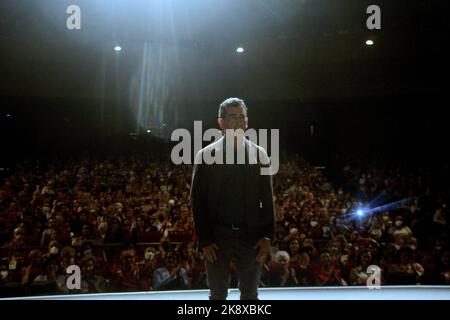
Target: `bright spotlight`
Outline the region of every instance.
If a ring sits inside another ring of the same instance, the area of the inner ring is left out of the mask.
[[[366,45],[371,46],[375,43],[374,42],[373,40],[367,40],[366,43]]]
[[[356,212],[356,214],[360,217],[362,217],[364,215],[364,211],[362,209],[358,209]]]
[[[235,50],[239,53],[245,52],[243,51],[245,50],[241,47],[239,47]]]
[[[117,52],[120,52],[122,49],[122,47],[118,46],[117,46],[113,49]]]

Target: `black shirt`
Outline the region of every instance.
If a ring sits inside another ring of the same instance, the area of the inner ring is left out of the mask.
[[[245,179],[246,169],[248,161],[247,150],[246,151],[246,164],[237,164],[237,152],[234,153],[234,164],[226,164],[226,152],[225,143],[224,141],[223,165],[219,165],[220,183],[220,198],[218,212],[219,222],[225,225],[232,225],[240,227],[244,227],[246,222],[245,215]]]

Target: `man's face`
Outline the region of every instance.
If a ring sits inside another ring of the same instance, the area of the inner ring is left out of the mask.
[[[231,129],[241,129],[245,131],[247,129],[248,123],[248,119],[245,110],[240,106],[231,106],[227,108],[226,114],[224,118],[219,118],[218,121],[219,125],[222,130]]]
[[[70,258],[68,257],[62,257],[60,260],[60,265],[61,269],[65,271],[69,267],[71,263],[70,262]]]
[[[176,266],[176,259],[173,257],[170,256],[166,258],[166,266],[170,268],[172,268]]]
[[[21,229],[17,228],[14,231],[14,239],[18,241],[20,241],[23,237],[23,231]]]
[[[331,255],[328,253],[322,253],[322,256],[321,254],[320,258],[323,264],[328,265],[331,263]]]
[[[50,273],[57,272],[58,268],[57,264],[53,262],[52,262],[48,264],[47,267],[47,272]]]
[[[352,233],[350,237],[351,242],[352,241],[355,241],[359,239],[359,233],[356,231]]]
[[[278,256],[277,262],[279,265],[284,266],[288,264],[288,259],[286,257],[282,256],[280,256],[279,258]]]
[[[299,242],[297,240],[293,240],[292,242],[291,240],[290,246],[291,252],[295,252],[299,250]]]
[[[135,255],[133,251],[129,250],[122,252],[122,260],[125,266],[131,266],[135,261]]]
[[[55,228],[55,221],[56,223],[55,219],[49,219],[48,222],[48,228],[50,229]]]
[[[82,227],[82,235],[86,237],[89,235],[89,227],[85,225],[85,226]]]
[[[368,264],[370,263],[371,259],[371,255],[367,253],[363,254],[361,257],[361,261],[362,263],[367,265]]]
[[[400,256],[400,263],[404,264],[408,264],[411,260],[411,257],[407,254],[403,252]]]
[[[94,271],[95,265],[93,260],[89,260],[84,266],[83,270],[86,274],[90,275]]]

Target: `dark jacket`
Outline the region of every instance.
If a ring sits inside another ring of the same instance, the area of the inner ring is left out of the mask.
[[[272,175],[261,175],[261,168],[270,166],[269,159],[265,150],[261,147],[246,139],[245,142],[247,154],[252,160],[245,165],[244,176],[246,194],[245,195],[246,228],[244,232],[248,240],[256,243],[260,238],[267,237],[273,240],[274,234],[275,216],[274,211],[273,198]],[[221,194],[220,178],[224,164],[214,164],[198,163],[203,159],[203,155],[208,152],[213,155],[222,156],[223,154],[224,136],[222,138],[199,151],[195,158],[191,188],[191,204],[194,216],[194,222],[199,248],[202,248],[215,242],[215,228],[218,224],[218,219],[216,214]]]

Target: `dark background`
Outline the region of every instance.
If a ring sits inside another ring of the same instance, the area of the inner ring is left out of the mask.
[[[336,165],[337,155],[354,155],[368,161],[373,159],[406,165],[432,167],[448,163],[445,152],[448,147],[447,121],[446,117],[449,65],[445,42],[448,37],[448,15],[443,1],[349,1],[320,0],[277,1],[273,0],[225,1],[34,1],[20,2],[7,0],[0,3],[0,38],[2,42],[0,74],[0,132],[2,147],[1,166],[9,166],[18,160],[52,156],[66,156],[154,149],[156,140],[167,141],[174,128],[192,128],[193,120],[204,120],[203,129],[216,126],[218,104],[230,95],[245,99],[249,110],[250,125],[255,128],[279,128],[282,151],[298,152],[317,165]],[[65,25],[66,9],[72,3],[81,7],[82,30],[68,30]],[[368,30],[366,9],[369,4],[379,4],[382,14],[382,30]],[[366,39],[374,39],[375,46],[365,46]],[[244,54],[235,53],[238,46],[245,48]],[[112,50],[117,45],[122,45],[122,52]]]

